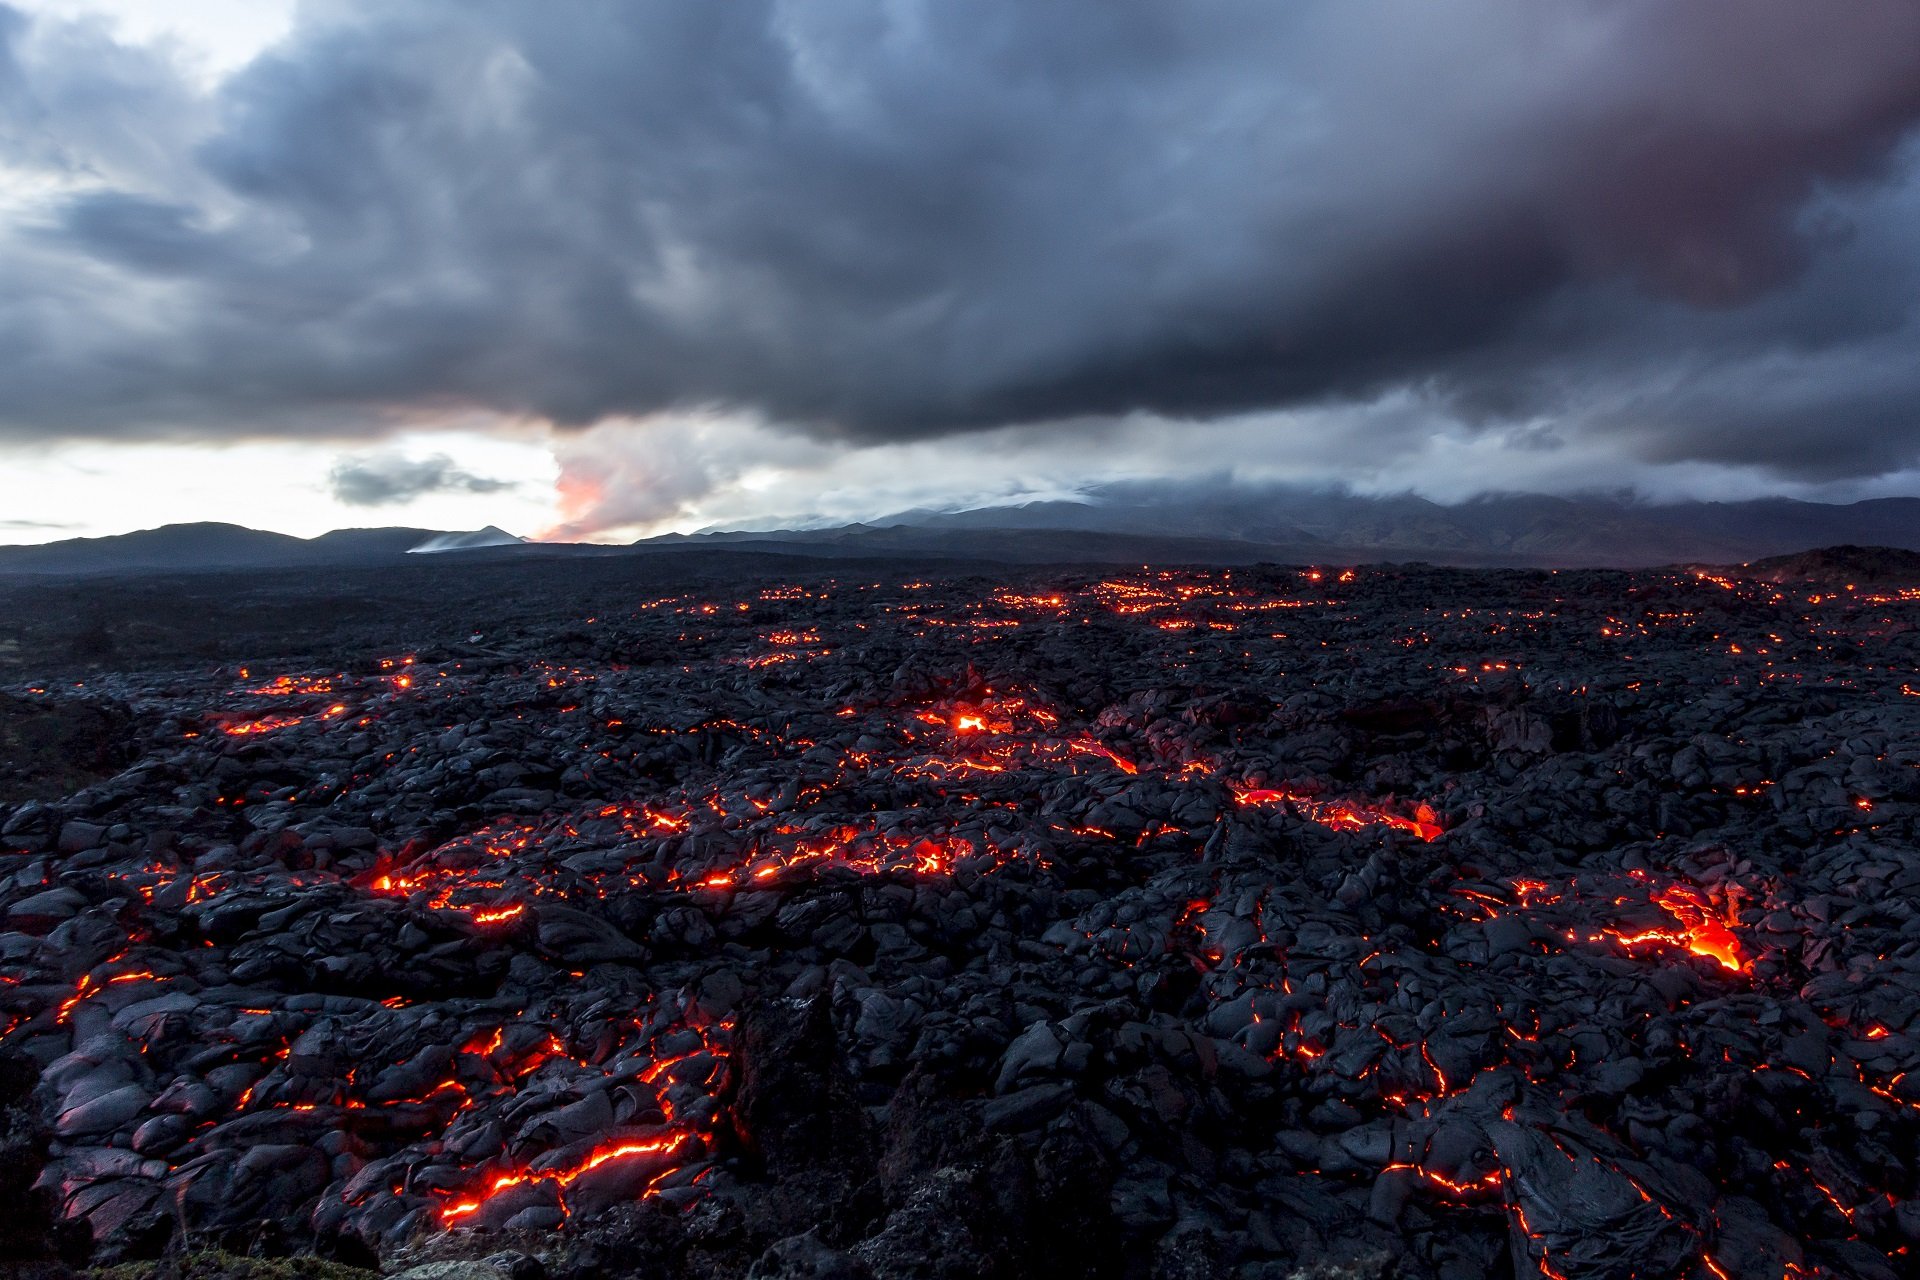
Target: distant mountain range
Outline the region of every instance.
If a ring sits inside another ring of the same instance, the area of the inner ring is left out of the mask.
[[[29,546],[0,546],[0,573],[71,574],[289,568],[388,562],[407,554],[469,547],[522,546],[524,541],[493,527],[470,534],[408,528],[344,529],[307,539],[230,524],[206,522],[174,525],[108,537],[70,539]]]
[[[684,549],[735,550],[829,558],[891,558],[1033,563],[1431,562],[1471,566],[1626,567],[1681,563],[1738,564],[1842,543],[1920,551],[1920,498],[1890,498],[1840,505],[1773,499],[1733,503],[1650,504],[1624,500],[1516,495],[1445,505],[1409,496],[1379,498],[1295,490],[1222,491],[1135,487],[1098,492],[1085,501],[1053,501],[952,512],[908,511],[871,522],[825,528],[709,532],[644,539],[627,547],[526,542],[496,528],[464,533],[404,528],[338,530],[309,540],[225,524],[181,524],[123,535],[0,548],[0,574],[75,574],[288,568],[389,563],[411,553],[435,552],[450,559],[671,553]]]
[[[637,545],[737,545],[831,555],[950,555],[999,560],[1188,561],[1208,563],[1418,561],[1463,565],[1542,567],[1625,567],[1682,563],[1731,564],[1843,542],[1920,550],[1920,499],[1892,498],[1839,505],[1772,499],[1732,503],[1652,504],[1613,499],[1510,495],[1446,505],[1411,496],[1364,497],[1347,494],[1273,489],[1241,493],[1137,486],[1098,493],[1085,502],[1055,501],[953,512],[909,511],[871,522],[822,529],[670,535]]]

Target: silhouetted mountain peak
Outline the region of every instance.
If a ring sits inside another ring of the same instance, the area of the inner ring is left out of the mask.
[[[413,554],[426,554],[523,545],[526,540],[490,525],[478,531],[430,533],[406,551]]]

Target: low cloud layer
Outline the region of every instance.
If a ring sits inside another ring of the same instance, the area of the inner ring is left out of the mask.
[[[492,494],[515,488],[514,482],[477,476],[457,467],[451,458],[443,454],[419,458],[387,453],[343,458],[332,467],[327,478],[329,491],[336,500],[349,506],[368,507],[403,505],[433,494]]]
[[[1489,493],[1634,494],[1654,502],[1694,499],[1736,501],[1773,495],[1833,503],[1920,492],[1920,469],[1893,470],[1866,482],[1783,478],[1766,465],[1699,462],[1630,463],[1606,437],[1528,425],[1493,426],[1447,418],[1417,394],[1397,393],[1363,404],[1255,413],[1214,422],[1203,430],[1152,415],[1039,427],[1007,427],[952,436],[855,445],[806,437],[738,418],[690,416],[648,421],[613,420],[554,440],[558,518],[539,529],[547,538],[623,538],[675,530],[805,527],[863,521],[908,511],[998,507],[1050,500],[1188,505],[1196,514],[1221,510],[1221,502],[1288,506],[1305,493],[1333,491],[1375,496],[1415,493],[1447,504]]]
[[[1920,6],[1909,0],[1690,4],[1637,0],[1545,7],[1522,0],[1236,0],[850,5],[791,0],[581,6],[556,17],[510,0],[332,0],[304,7],[288,38],[210,90],[152,49],[116,46],[101,27],[0,15],[0,340],[14,356],[0,387],[0,439],[371,435],[464,412],[599,431],[559,444],[569,516],[685,509],[745,468],[671,425],[748,420],[795,449],[883,450],[995,432],[1130,447],[1142,475],[1195,434],[1324,424],[1323,476],[1360,476],[1384,450],[1506,442],[1508,462],[1559,452],[1601,485],[1651,466],[1725,468],[1790,487],[1891,476],[1920,465]],[[345,502],[394,502],[446,480],[355,464],[334,479]],[[609,446],[613,425],[641,418],[656,426]]]

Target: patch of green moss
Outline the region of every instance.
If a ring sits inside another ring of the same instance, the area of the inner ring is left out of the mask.
[[[87,1280],[376,1280],[378,1273],[310,1256],[297,1256],[275,1259],[246,1258],[213,1250],[201,1250],[158,1261],[124,1263],[83,1273]]]

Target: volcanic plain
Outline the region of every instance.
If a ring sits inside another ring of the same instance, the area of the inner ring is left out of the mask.
[[[613,562],[7,583],[0,634],[0,1188],[12,1211],[0,1247],[52,1274],[204,1250],[469,1279],[1117,1276],[1277,1280],[1898,1277],[1920,1273],[1920,588],[1842,580],[1768,582],[1732,571],[1537,572],[1368,567],[1087,570],[791,560],[706,554]]]

